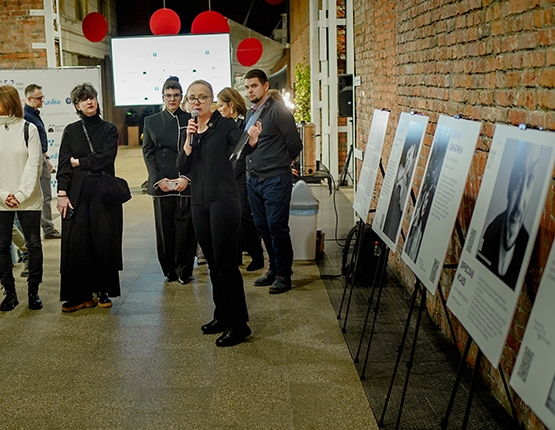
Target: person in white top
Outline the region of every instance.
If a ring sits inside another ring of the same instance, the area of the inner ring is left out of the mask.
[[[28,296],[30,309],[37,310],[43,307],[38,291],[43,276],[43,258],[40,229],[41,225],[41,214],[43,198],[40,186],[40,177],[42,165],[42,152],[37,128],[32,124],[25,125],[21,101],[17,90],[11,85],[0,86],[0,230],[0,278],[5,297],[0,306],[0,311],[12,311],[18,304],[11,258],[12,228],[16,213],[26,240],[29,256]]]

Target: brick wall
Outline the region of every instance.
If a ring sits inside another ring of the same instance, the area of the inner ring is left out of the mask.
[[[306,65],[310,65],[310,46],[309,42],[310,38],[309,13],[309,3],[305,1],[295,1],[290,2],[289,19],[290,62],[289,76],[291,85],[294,89],[295,77],[295,67],[298,62]]]
[[[45,43],[45,35],[44,18],[40,16],[31,16],[28,12],[32,9],[43,9],[43,4],[42,0],[4,0],[0,9],[0,28],[4,34],[0,39],[0,67],[4,69],[14,68],[27,68],[46,67],[47,63],[45,49],[32,49],[32,43]]]
[[[389,108],[391,112],[384,152],[384,165],[386,166],[400,112],[415,110],[431,117],[425,144],[429,149],[439,114],[461,114],[481,122],[483,126],[458,218],[465,234],[470,221],[496,123],[518,124],[525,123],[531,126],[555,130],[555,4],[552,0],[409,0],[401,2],[389,0],[354,0],[355,61],[356,73],[362,80],[362,85],[356,89],[357,146],[365,147],[372,113],[375,108]],[[552,180],[530,268],[533,290],[537,288],[555,232],[555,182]],[[511,374],[532,303],[525,288],[522,293],[501,363],[507,377]],[[508,407],[499,373],[486,364],[482,373],[486,382],[503,405]],[[437,297],[428,297],[428,308],[432,317],[445,333],[449,333],[444,311]],[[415,278],[397,255],[390,257],[391,268],[410,287]],[[527,428],[543,428],[536,416],[517,399],[518,415]],[[447,262],[457,262],[462,246],[454,235],[448,251]],[[443,291],[448,295],[454,271],[444,271],[440,284]],[[459,348],[465,346],[466,334],[462,327],[456,326]],[[422,175],[424,163],[422,159],[417,174]],[[406,217],[403,231],[408,228]]]

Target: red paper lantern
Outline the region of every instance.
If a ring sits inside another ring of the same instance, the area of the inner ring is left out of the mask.
[[[82,23],[82,30],[84,35],[89,41],[94,42],[99,42],[106,36],[108,29],[108,25],[106,20],[104,16],[96,11],[91,13],[87,14]]]
[[[181,22],[178,14],[174,11],[168,8],[162,8],[154,12],[150,19],[149,25],[151,32],[155,35],[175,35],[179,33],[181,26]]]
[[[240,42],[237,48],[237,58],[240,64],[246,67],[249,67],[257,63],[260,59],[262,55],[263,51],[263,45],[258,39],[254,38],[247,38]]]
[[[231,31],[227,20],[224,16],[217,12],[211,11],[206,11],[201,13],[196,17],[192,23],[191,28],[191,34],[227,33]]]
[[[267,3],[271,5],[277,5],[281,4],[284,0],[266,0]]]

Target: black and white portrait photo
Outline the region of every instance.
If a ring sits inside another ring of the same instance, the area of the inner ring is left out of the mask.
[[[419,147],[425,129],[425,125],[414,121],[410,121],[405,141],[403,147],[393,187],[383,228],[383,232],[391,241],[396,242],[397,236],[411,186],[414,170],[416,166],[417,158],[419,151]]]
[[[508,138],[506,143],[491,202],[488,211],[476,258],[510,288],[514,290],[530,238],[530,231],[537,211],[544,209],[538,206],[540,195],[546,176],[550,174],[547,170],[547,161],[551,156],[551,149],[527,142]]]
[[[416,262],[418,254],[430,212],[431,207],[447,150],[448,145],[451,135],[451,127],[438,126],[436,130],[434,143],[428,164],[425,176],[411,222],[407,239],[404,250],[412,261]]]

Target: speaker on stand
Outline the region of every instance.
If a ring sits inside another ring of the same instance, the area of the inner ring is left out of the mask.
[[[338,112],[341,117],[353,117],[353,74],[342,74],[338,76]]]
[[[338,112],[340,117],[353,117],[353,100],[354,96],[353,85],[353,74],[342,74],[338,76]],[[342,170],[337,186],[338,187],[347,183],[347,177],[349,174],[348,168],[352,157],[353,147],[349,144],[349,151]]]

